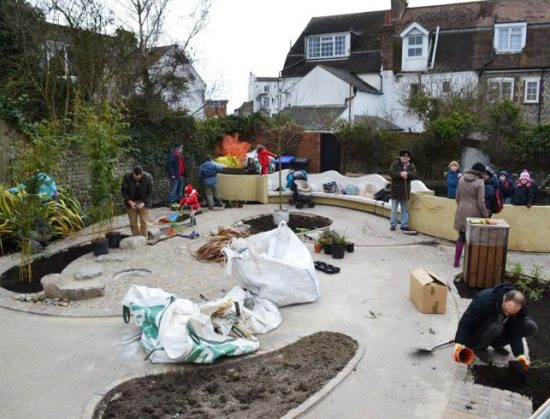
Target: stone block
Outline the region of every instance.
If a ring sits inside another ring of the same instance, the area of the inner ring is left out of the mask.
[[[143,236],[131,236],[133,237],[128,237],[123,239],[120,243],[120,248],[123,249],[137,249],[141,247],[145,247],[147,245],[147,241],[145,237]]]
[[[100,255],[95,258],[95,262],[100,263],[116,262],[118,263],[126,261],[128,259],[124,256],[110,253],[106,255]]]
[[[88,280],[99,277],[103,274],[103,270],[100,266],[96,265],[88,265],[81,267],[75,274],[75,279],[79,281],[84,280]]]
[[[159,228],[155,227],[148,229],[148,240],[157,240],[160,238],[161,234],[161,232]]]
[[[45,276],[40,280],[47,298],[52,299],[80,300],[102,296],[104,295],[106,285],[104,281],[98,278],[85,281],[77,281],[69,276],[61,274],[51,274]]]

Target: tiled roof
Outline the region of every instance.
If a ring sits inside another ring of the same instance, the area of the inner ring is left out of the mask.
[[[360,123],[364,123],[375,127],[381,130],[386,131],[403,131],[403,128],[396,125],[389,121],[378,116],[364,115],[354,115],[354,121],[356,124]]]
[[[312,18],[298,39],[292,47],[286,59],[282,73],[286,77],[302,77],[318,65],[323,64],[357,73],[379,72],[381,63],[380,52],[380,31],[384,23],[384,11],[370,12]],[[305,38],[309,35],[338,32],[351,32],[350,54],[349,58],[334,60],[305,60]]]
[[[347,106],[337,105],[332,106],[294,106],[283,110],[282,112],[290,114],[293,121],[307,131],[332,131],[336,120],[347,110]]]
[[[364,81],[354,74],[348,71],[338,69],[323,65],[318,66],[334,75],[340,79],[356,88],[357,90],[368,93],[376,94],[380,94],[380,91]]]

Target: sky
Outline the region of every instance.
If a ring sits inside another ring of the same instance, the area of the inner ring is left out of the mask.
[[[193,55],[196,68],[210,90],[214,89],[209,98],[229,100],[227,108],[229,114],[248,99],[248,81],[250,72],[263,77],[277,77],[284,64],[286,55],[292,43],[295,42],[312,17],[391,9],[391,0],[341,0],[337,1],[319,0],[215,0],[210,11],[208,26],[192,41]],[[173,0],[171,12],[166,22],[166,40],[182,40],[187,38],[186,19],[189,1]],[[465,2],[469,0],[409,0],[409,7]]]

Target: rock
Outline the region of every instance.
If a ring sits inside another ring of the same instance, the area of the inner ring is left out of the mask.
[[[154,227],[148,229],[148,240],[152,240],[154,241],[159,239],[161,234],[161,232],[159,228]]]
[[[145,237],[143,236],[131,236],[133,237],[128,237],[123,239],[120,243],[120,248],[123,249],[136,249],[141,247],[145,247],[147,245],[147,241]]]
[[[52,274],[42,277],[41,282],[47,297],[43,302],[49,304],[62,305],[62,299],[67,300],[79,300],[103,296],[105,292],[106,285],[104,281],[97,278],[84,281],[77,281],[71,276],[60,274]]]
[[[100,255],[95,258],[95,262],[101,263],[116,262],[118,263],[126,261],[127,259],[125,256],[113,254],[110,253],[106,255]]]
[[[81,267],[75,274],[75,279],[79,281],[84,280],[88,280],[99,277],[103,274],[103,270],[100,266],[96,265],[88,265]]]
[[[239,221],[234,225],[237,227],[242,227],[244,225],[243,221]]]
[[[31,254],[35,254],[40,253],[44,250],[44,247],[36,240],[30,240],[31,246]]]
[[[213,230],[210,230],[210,235],[212,236],[216,236],[218,232],[219,231],[215,229],[211,229]]]

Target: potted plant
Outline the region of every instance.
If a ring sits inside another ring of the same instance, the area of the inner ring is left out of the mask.
[[[332,257],[335,259],[343,259],[345,255],[346,247],[347,239],[346,241],[346,236],[342,234],[335,234],[333,238],[332,251]]]
[[[314,252],[316,253],[320,253],[323,248],[323,245],[320,239],[320,237],[319,237],[315,240],[314,245]]]
[[[89,192],[90,198],[90,214],[93,225],[92,232],[92,239],[95,256],[108,253],[109,249],[109,242],[105,235],[106,231],[111,231],[113,218],[115,211],[115,201],[119,194],[120,180],[116,170],[121,144],[128,138],[123,133],[127,126],[122,120],[122,115],[120,110],[105,103],[97,110],[78,101],[76,105],[77,121],[77,129],[89,161],[88,167],[91,184]],[[116,238],[111,242],[115,244]]]
[[[354,251],[354,244],[355,243],[347,241],[349,242],[346,242],[346,251],[350,253],[353,253]]]

